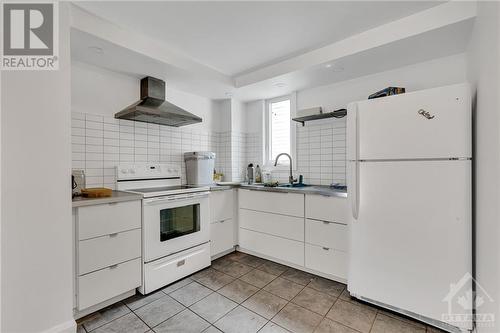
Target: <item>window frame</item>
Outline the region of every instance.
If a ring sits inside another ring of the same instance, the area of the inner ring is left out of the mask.
[[[296,114],[296,94],[294,91],[293,93],[265,100],[265,119],[264,123],[265,127],[264,146],[264,166],[269,167],[280,170],[289,170],[289,164],[279,164],[274,168],[274,160],[271,160],[271,123],[270,104],[279,102],[287,100],[290,100],[290,118],[294,118]],[[292,169],[296,170],[297,161],[296,160],[297,153],[296,152],[296,123],[290,119],[290,154],[292,158]],[[281,157],[279,161],[282,161]]]

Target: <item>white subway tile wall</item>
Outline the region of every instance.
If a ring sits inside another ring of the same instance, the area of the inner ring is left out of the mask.
[[[245,173],[247,165],[247,153],[246,149],[247,137],[246,133],[241,133],[231,132],[231,168],[232,166],[231,175],[231,181],[245,181]]]
[[[218,132],[214,135],[216,135],[216,145],[215,150],[216,156],[215,167],[216,171],[224,174],[224,181],[231,181],[231,174],[232,170],[231,165],[231,132]]]
[[[85,113],[74,113],[72,115],[72,165],[74,169],[84,169],[88,188],[102,186],[115,188],[115,166],[121,163],[150,162],[175,163],[182,165],[182,180],[185,184],[185,169],[183,153],[189,151],[212,151],[216,153],[215,170],[223,173],[225,181],[245,181],[246,166],[250,163],[263,167],[263,139],[260,133],[209,132],[122,120]],[[327,185],[334,183],[346,183],[346,125],[345,118],[309,122],[304,126],[297,124],[297,169],[294,175],[303,174],[305,183]],[[288,182],[288,172],[284,170],[272,170],[273,179],[283,182]]]
[[[298,178],[301,173],[304,177],[304,182],[308,184],[323,185],[329,185],[332,183],[340,183],[345,184],[346,180],[346,118],[339,119],[330,119],[307,122],[305,126],[297,123],[297,133],[296,142],[297,146],[296,165],[297,170],[294,171],[294,176]],[[247,138],[247,163],[260,163],[262,166],[263,152],[262,137],[256,133],[250,133]],[[288,182],[289,170],[281,170],[271,169],[273,179],[282,182]]]
[[[114,188],[116,179],[115,168],[119,163],[151,162],[174,163],[182,165],[182,180],[185,184],[185,169],[183,153],[189,151],[214,151],[217,155],[217,169],[224,173],[232,171],[227,164],[230,160],[227,152],[232,147],[224,144],[226,133],[211,133],[191,130],[187,128],[179,128],[122,120],[85,113],[72,113],[72,168],[77,169],[84,169],[86,176],[86,186],[91,187],[98,187],[102,186]]]
[[[332,183],[340,183],[345,184],[346,180],[346,117],[339,119],[329,119],[327,120],[308,122],[305,127],[298,123],[297,132],[297,174],[304,174],[305,182],[312,184],[329,185]]]

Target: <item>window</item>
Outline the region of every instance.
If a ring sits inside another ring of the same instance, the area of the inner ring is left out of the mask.
[[[294,132],[295,126],[292,126],[291,119],[293,115],[292,108],[292,101],[290,96],[286,96],[266,101],[267,116],[266,153],[267,165],[273,165],[276,158],[280,153],[287,153],[294,157]],[[289,165],[289,160],[285,158],[279,160],[279,165]]]

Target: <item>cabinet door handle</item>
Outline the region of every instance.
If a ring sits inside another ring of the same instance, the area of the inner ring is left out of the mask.
[[[323,224],[329,225],[331,222],[327,221],[323,221],[322,220]]]
[[[118,204],[118,202],[112,202],[108,203],[108,205],[113,206]]]
[[[182,260],[177,262],[177,267],[183,266],[184,265],[186,260],[184,259]]]
[[[110,236],[108,237],[112,238],[117,236],[119,234],[117,233],[112,233],[108,235]]]
[[[329,251],[331,249],[327,247],[322,247],[323,250]]]
[[[109,269],[114,269],[118,267],[118,264],[114,264],[114,265],[109,266]]]

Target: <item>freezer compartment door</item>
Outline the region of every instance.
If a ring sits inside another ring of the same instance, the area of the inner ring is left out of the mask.
[[[470,89],[468,85],[462,84],[409,93],[366,101],[354,103],[349,106],[348,125],[348,159],[375,160],[462,157],[471,157],[471,112]]]
[[[357,218],[350,221],[350,256],[348,280],[348,289],[352,294],[441,321],[450,310],[446,297],[450,297],[452,314],[470,313],[470,307],[465,309],[457,302],[462,296],[461,305],[471,305],[466,296],[471,286],[471,279],[467,278],[472,269],[471,228],[471,161],[399,161],[395,162],[358,162],[357,203]],[[452,325],[470,329],[470,322],[460,323],[448,322]],[[456,293],[450,290],[452,284],[457,284],[466,281]],[[348,198],[351,206],[356,203],[352,198]],[[350,163],[350,169],[357,163]]]

